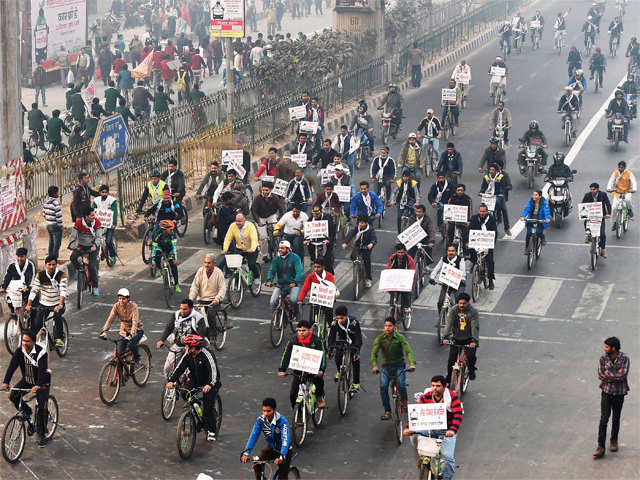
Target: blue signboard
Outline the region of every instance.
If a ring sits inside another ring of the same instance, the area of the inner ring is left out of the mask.
[[[96,131],[92,148],[93,151],[97,156],[104,173],[123,165],[127,149],[128,137],[128,133],[126,125],[121,115],[117,114],[106,118],[101,119]]]

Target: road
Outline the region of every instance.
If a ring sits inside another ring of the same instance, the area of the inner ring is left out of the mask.
[[[527,272],[522,253],[524,234],[499,241],[496,250],[496,288],[475,305],[481,312],[478,376],[464,397],[465,415],[456,445],[457,479],[597,478],[615,471],[616,478],[628,479],[640,477],[638,398],[635,393],[639,375],[633,368],[630,377],[631,390],[623,410],[619,452],[594,462],[591,453],[595,447],[599,412],[599,393],[596,369],[604,338],[616,334],[633,361],[640,353],[637,326],[640,234],[635,223],[621,241],[608,232],[608,257],[596,272],[590,272],[582,225],[574,211],[561,229],[547,229],[548,244],[534,272]],[[116,405],[107,409],[98,399],[97,380],[101,366],[110,353],[108,345],[95,339],[120,287],[127,286],[141,309],[147,335],[154,343],[170,316],[160,296],[161,284],[149,278],[147,272],[125,267],[102,276],[100,297],[78,312],[72,307],[67,315],[73,335],[70,354],[64,359],[53,358],[54,391],[61,405],[61,427],[54,441],[42,451],[29,442],[22,462],[13,467],[0,463],[0,477],[45,478],[194,478],[199,471],[217,478],[250,478],[250,471],[237,461],[264,396],[275,396],[283,413],[289,416],[288,396],[289,382],[275,377],[281,352],[269,346],[267,294],[247,298],[234,314],[226,348],[217,355],[222,370],[224,417],[218,443],[209,445],[200,437],[193,460],[180,462],[175,446],[176,419],[165,424],[159,413],[164,352],[154,352],[152,378],[144,389],[127,383]],[[382,422],[377,377],[370,373],[369,361],[362,361],[362,393],[355,398],[345,419],[336,410],[334,366],[328,366],[326,423],[311,436],[296,460],[305,478],[336,479],[368,478],[391,479],[416,478],[415,455],[407,441],[399,447],[393,438],[391,423]],[[546,29],[541,50],[509,57],[508,104],[514,118],[513,140],[524,131],[532,118],[539,120],[549,142],[549,152],[564,150],[556,105],[566,78],[565,57],[552,54],[550,29]],[[468,109],[461,115],[461,128],[455,142],[465,161],[464,182],[474,197],[481,184],[476,165],[487,142],[489,102],[485,72],[498,50],[497,41],[467,57],[474,76]],[[571,188],[577,202],[593,180],[604,185],[618,160],[626,159],[632,169],[638,169],[637,124],[631,128],[630,143],[614,154],[605,140],[605,122],[600,119],[571,164],[579,171]],[[409,392],[421,391],[432,375],[445,372],[447,352],[437,345],[434,328],[436,287],[429,287],[414,304],[413,326],[406,335],[416,354],[418,371],[409,375]],[[357,301],[343,301],[364,326],[363,358],[367,359],[386,312],[386,297],[371,290]],[[405,135],[422,119],[425,108],[439,103],[440,88],[446,85],[447,72],[425,81],[422,89],[405,94]],[[203,247],[198,221],[193,223],[180,245],[180,269],[184,292],[208,249]],[[595,95],[591,87],[585,95],[581,127],[595,114],[626,70],[625,58],[609,59],[604,92]],[[588,7],[584,2],[563,1],[541,6],[549,23],[552,13],[570,7],[568,44],[579,44],[579,24]],[[511,218],[516,219],[530,194],[515,168],[516,146],[506,152],[514,188],[508,204]],[[395,217],[386,218],[373,256],[375,280],[395,244]],[[336,274],[343,298],[351,298],[350,262],[339,257]],[[626,25],[638,24],[640,10],[632,6],[624,20]],[[5,399],[0,422],[6,422],[13,410]],[[0,365],[6,365],[9,356],[1,349]],[[391,154],[398,154],[400,143],[395,143]],[[603,23],[608,23],[612,13],[607,10]]]

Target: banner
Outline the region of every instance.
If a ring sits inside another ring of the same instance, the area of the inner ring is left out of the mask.
[[[245,36],[245,5],[244,0],[211,0],[210,5],[211,16],[210,25],[210,32],[212,37],[228,37],[241,38]]]
[[[86,88],[81,89],[80,93],[83,100],[87,109],[87,117],[91,111],[91,107],[92,101],[95,96],[95,75],[90,81]]]
[[[409,250],[412,248],[424,238],[428,235],[424,230],[421,225],[421,221],[418,220],[408,227],[402,232],[397,236],[398,240],[405,245],[406,249]]]
[[[415,275],[415,270],[409,269],[385,269],[381,271],[378,292],[411,292],[413,288],[413,283]]]
[[[455,102],[457,98],[457,93],[456,89],[443,88],[442,90],[441,88],[441,99],[443,102],[446,101],[451,101]]]
[[[305,168],[307,165],[307,155],[304,153],[298,153],[296,154],[291,154],[291,161],[296,164],[301,168]]]
[[[97,209],[95,211],[96,217],[100,222],[103,228],[111,228],[113,225],[113,211],[110,209]]]
[[[476,230],[469,230],[469,240],[468,247],[478,250],[485,249],[493,249],[495,246],[495,236],[496,232],[492,231]]]
[[[496,66],[492,66],[490,70],[490,74],[493,76],[500,76],[502,77],[506,75],[506,68]]]
[[[314,239],[327,237],[328,239],[329,235],[328,220],[319,220],[315,221],[310,221],[304,222],[304,239]]]
[[[429,430],[447,430],[447,416],[446,405],[443,403],[426,403],[424,404],[409,404],[408,409],[409,431],[414,432]]]
[[[319,371],[324,353],[323,351],[299,346],[300,345],[294,345],[292,349],[290,360],[288,368],[295,371],[300,371],[316,375]]]
[[[603,217],[603,213],[602,202],[591,202],[589,203],[579,203],[578,208],[579,219],[586,220],[601,221]]]
[[[30,0],[31,5],[32,63],[32,71],[41,63],[46,63],[45,68],[48,72],[58,67],[52,67],[56,61],[61,46],[64,46],[69,56],[77,54],[86,44],[87,35],[86,8],[87,0]]]
[[[494,212],[495,210],[496,200],[496,196],[494,195],[487,194],[481,193],[482,203],[484,203],[487,207],[490,212]]]
[[[540,29],[541,27],[541,25],[540,20],[534,20],[530,21],[530,28],[535,29]]]
[[[312,283],[311,285],[309,301],[310,304],[318,305],[330,308],[333,308],[336,295],[336,285],[328,281],[324,281],[323,283]]]
[[[335,187],[334,185],[334,191],[338,197],[339,201],[342,202],[350,202],[351,198],[351,187],[349,186],[336,185]]]
[[[445,204],[443,207],[443,220],[453,222],[460,223],[464,223],[468,222],[468,207],[459,205]]]
[[[446,263],[443,263],[442,268],[439,275],[438,281],[444,284],[449,286],[455,290],[457,290],[461,281],[463,273],[460,269],[454,267]]]
[[[289,107],[289,112],[290,120],[299,120],[305,118],[307,113],[307,110],[305,105],[299,105],[301,106]]]
[[[277,195],[283,197],[287,194],[286,193],[288,186],[288,182],[282,179],[276,179],[272,190],[272,194]]]
[[[221,157],[221,165],[227,165],[231,162],[237,162],[243,165],[243,150],[222,150]]]
[[[310,121],[301,121],[299,127],[299,131],[307,133],[316,134],[317,131],[319,126],[318,122]]]
[[[466,73],[458,72],[459,73],[455,73],[454,78],[456,83],[467,85],[470,83],[470,74]]]
[[[137,78],[137,79],[150,77],[151,71],[151,63],[153,55],[153,51],[151,51],[144,59],[142,62],[140,62],[136,68],[132,69],[131,73],[133,78]]]
[[[243,166],[241,161],[239,161],[235,159],[231,160],[230,160],[228,164],[227,171],[231,170],[235,170],[237,173],[237,178],[240,179],[244,178],[246,171]]]

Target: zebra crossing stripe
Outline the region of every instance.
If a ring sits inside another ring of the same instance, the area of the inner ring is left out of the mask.
[[[579,302],[572,315],[571,319],[591,319],[600,320],[613,290],[614,284],[600,284],[591,282],[586,284]]]
[[[563,281],[559,280],[544,278],[535,278],[533,283],[523,300],[515,313],[532,315],[545,316],[559,290],[562,285]]]

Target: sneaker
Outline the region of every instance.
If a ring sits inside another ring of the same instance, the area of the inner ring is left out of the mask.
[[[162,274],[162,270],[160,268],[156,268],[154,276],[157,278],[159,278]]]
[[[602,458],[604,456],[605,452],[605,451],[604,447],[599,446],[594,450],[593,455],[594,459]]]
[[[607,258],[606,249],[602,249],[600,254],[602,258]]]
[[[207,435],[207,441],[210,442],[214,442],[217,440],[216,435],[214,432],[208,432]]]
[[[476,377],[475,370],[474,370],[469,373],[469,380],[473,381],[474,379],[475,381]]]
[[[380,417],[380,420],[387,420],[391,419],[391,412],[387,411]]]
[[[352,388],[352,392],[355,393],[359,393],[360,388],[360,384],[353,384]]]
[[[175,286],[175,293],[178,294],[182,292],[181,288],[177,283]]]
[[[511,232],[510,229],[506,229],[505,231],[505,235],[510,236],[511,236]]]
[[[334,382],[336,382],[337,383],[339,379],[339,373],[336,373],[334,378]]]
[[[613,452],[617,452],[618,450],[618,445],[616,440],[611,440],[610,443],[610,451]]]
[[[589,244],[591,241],[591,236],[590,234],[586,234],[584,242],[585,244]]]
[[[92,291],[92,295],[95,297],[99,296],[100,294],[98,289],[96,288],[95,287]]]
[[[365,288],[371,288],[372,284],[372,281],[368,279],[365,282]]]
[[[55,346],[58,347],[64,347],[64,342],[60,339],[56,339],[55,342]]]
[[[45,447],[47,444],[47,440],[45,436],[44,435],[40,435],[38,443],[38,446],[41,448]]]
[[[617,223],[613,223],[611,230],[612,231],[616,231],[617,227]]]
[[[494,290],[495,286],[494,282],[493,280],[489,280],[489,282],[488,289],[490,290]]]

